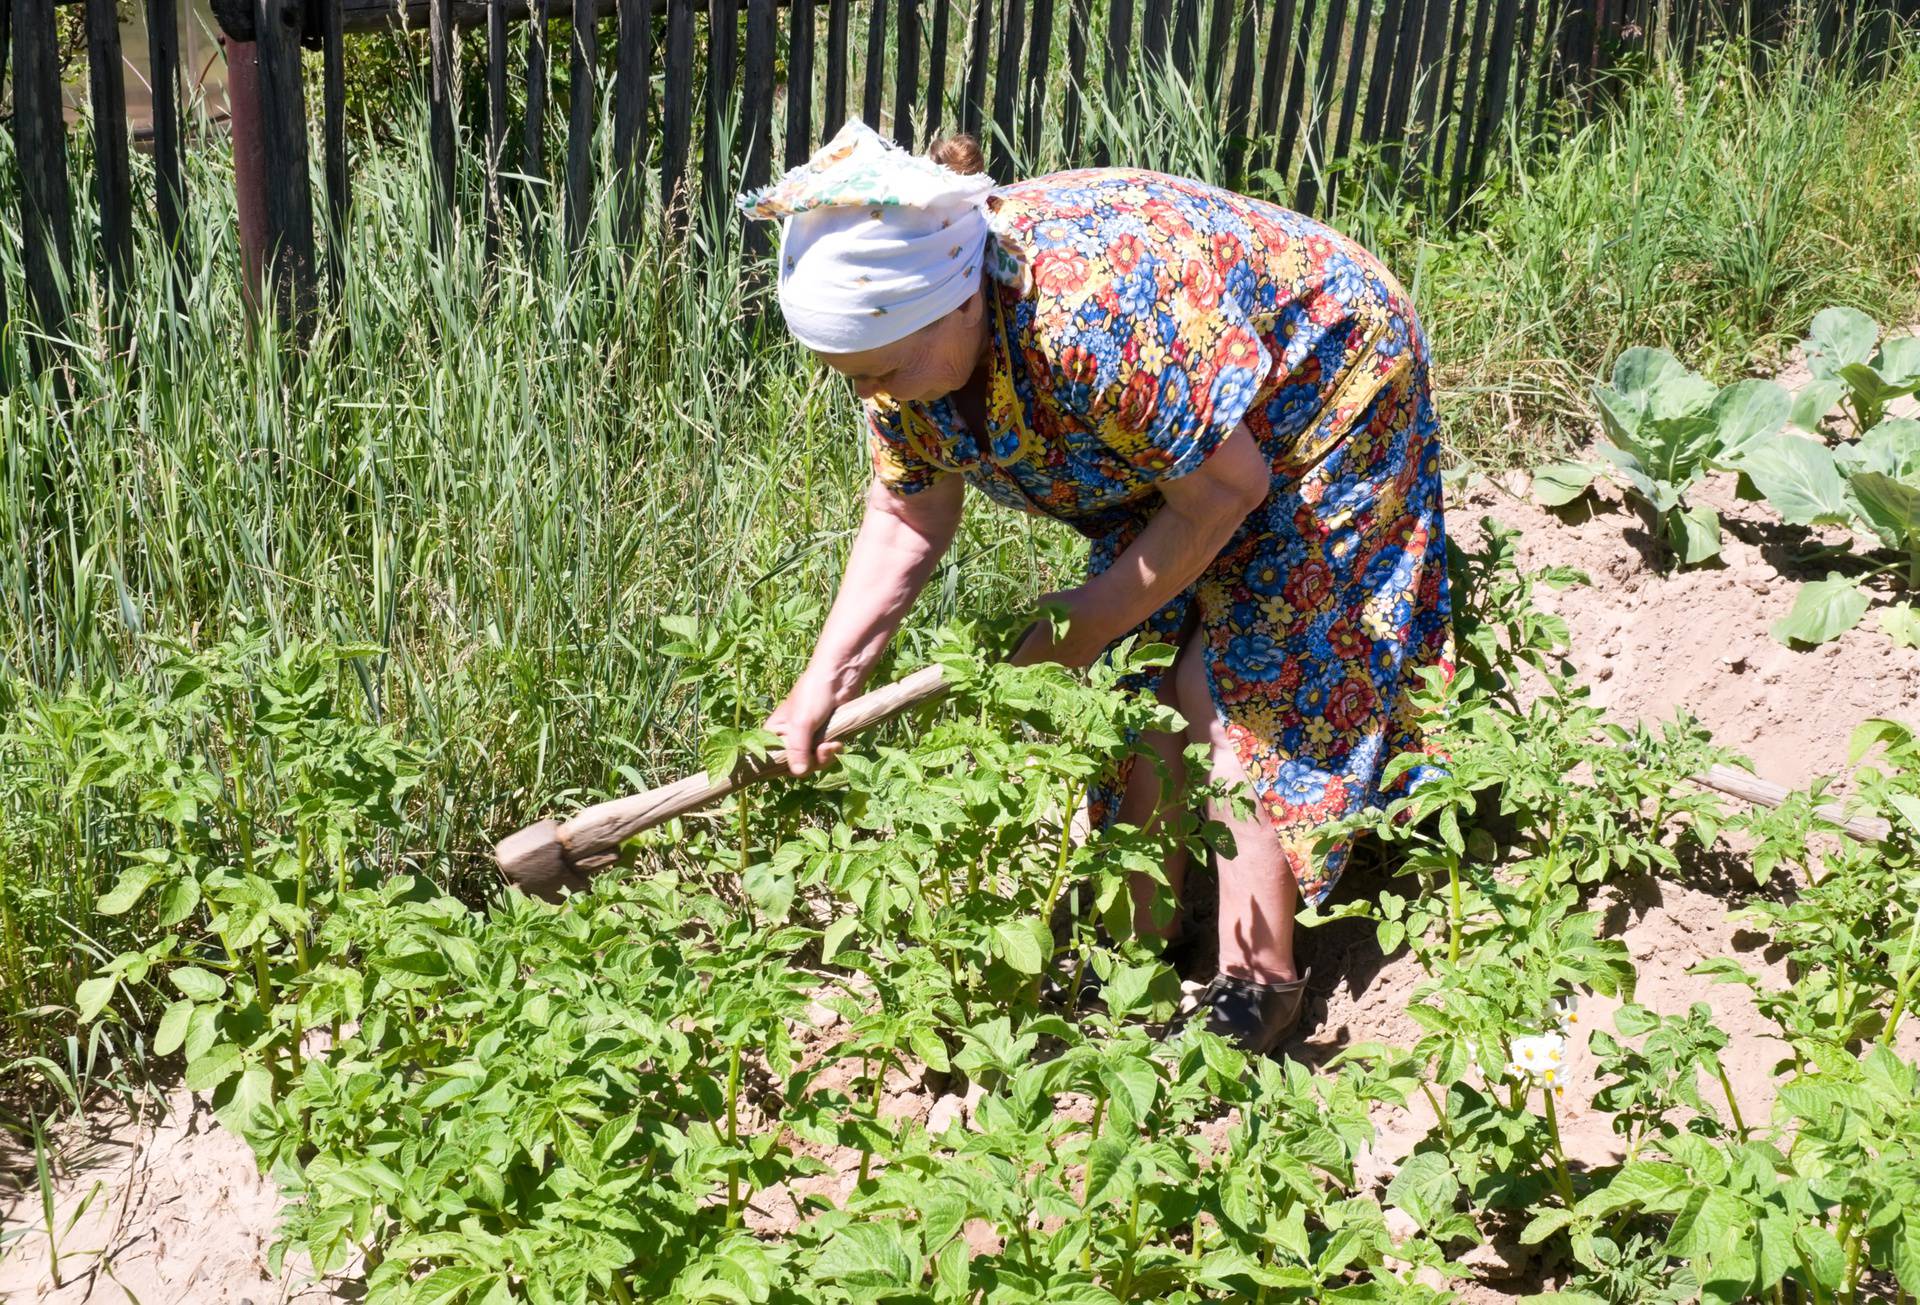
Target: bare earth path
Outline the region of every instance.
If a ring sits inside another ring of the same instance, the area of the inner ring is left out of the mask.
[[[1767,628],[1792,605],[1800,540],[1761,505],[1738,502],[1728,481],[1711,482],[1704,497],[1721,511],[1729,534],[1722,564],[1673,575],[1663,571],[1641,519],[1608,493],[1597,506],[1558,519],[1526,501],[1523,478],[1457,494],[1449,508],[1450,526],[1463,541],[1475,538],[1482,515],[1521,529],[1522,566],[1575,565],[1595,582],[1547,597],[1573,630],[1573,661],[1601,704],[1622,720],[1663,718],[1682,708],[1703,720],[1718,740],[1753,758],[1760,775],[1791,786],[1844,770],[1848,733],[1871,715],[1920,720],[1920,650],[1896,648],[1872,620],[1816,652],[1793,651],[1772,640]],[[247,1149],[176,1091],[157,1125],[100,1117],[63,1133],[55,1200],[63,1286],[56,1289],[30,1154],[0,1150],[0,1212],[11,1235],[0,1264],[0,1300],[17,1301],[255,1302],[353,1300],[351,1285],[337,1291],[296,1272],[277,1282],[266,1271],[279,1193],[255,1170]],[[1640,966],[1639,1002],[1667,1013],[1706,1000],[1733,1039],[1727,1061],[1747,1118],[1765,1117],[1771,1066],[1782,1050],[1739,989],[1691,978],[1685,970],[1704,956],[1734,954],[1784,980],[1784,960],[1727,921],[1744,888],[1737,882],[1713,890],[1653,880],[1612,893],[1608,923]],[[1368,928],[1336,923],[1309,936],[1305,949],[1321,986],[1317,1026],[1296,1049],[1318,1059],[1356,1040],[1412,1043],[1418,1032],[1403,1010],[1420,973],[1406,957],[1381,958]],[[1471,1301],[1504,1301],[1548,1285],[1517,1249],[1492,1245],[1464,1256],[1481,1280],[1462,1293]],[[1572,1155],[1591,1165],[1618,1156],[1607,1117],[1585,1105],[1577,1087],[1569,1092],[1563,1126]],[[1432,1122],[1422,1112],[1384,1112],[1369,1175],[1381,1184]],[[1611,1003],[1586,1005],[1585,1027],[1610,1025]],[[1913,1023],[1903,1051],[1920,1058],[1920,1022]],[[922,1099],[913,1114],[957,1105]]]

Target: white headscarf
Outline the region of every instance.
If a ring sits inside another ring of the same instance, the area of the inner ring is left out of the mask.
[[[988,226],[984,202],[994,183],[984,175],[963,175],[899,148],[853,117],[823,149],[767,188],[738,197],[739,208],[751,218],[784,218],[778,277],[779,300],[790,331],[799,342],[821,353],[855,353],[892,344],[958,307],[979,284]]]

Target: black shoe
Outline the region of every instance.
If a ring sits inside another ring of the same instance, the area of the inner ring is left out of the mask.
[[[1232,1041],[1240,1050],[1251,1055],[1266,1055],[1298,1027],[1304,1008],[1310,970],[1291,982],[1271,984],[1223,975],[1216,977],[1200,995],[1195,1013],[1205,1013],[1207,1031]]]

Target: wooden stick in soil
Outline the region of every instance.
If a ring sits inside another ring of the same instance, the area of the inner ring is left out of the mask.
[[[785,750],[776,750],[764,761],[746,761],[730,776],[717,782],[698,772],[661,787],[585,808],[564,822],[547,819],[509,836],[495,848],[495,860],[510,883],[528,894],[552,900],[564,890],[583,891],[594,872],[611,865],[621,844],[639,832],[717,802],[735,791],[786,772]],[[947,688],[942,667],[932,665],[841,705],[829,722],[824,739],[834,742],[855,735],[943,695]]]
[[[1772,807],[1780,807],[1790,793],[1787,787],[1758,778],[1748,772],[1717,764],[1702,775],[1691,777],[1696,784],[1751,803]],[[1873,817],[1847,817],[1839,804],[1825,804],[1815,810],[1818,816],[1833,823],[1856,839],[1869,843],[1884,841],[1891,833],[1886,821]]]

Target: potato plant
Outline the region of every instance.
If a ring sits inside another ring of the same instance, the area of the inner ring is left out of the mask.
[[[1533,606],[1536,586],[1580,577],[1520,573],[1509,534],[1490,524],[1487,551],[1453,556],[1462,666],[1423,689],[1447,771],[1351,826],[1381,840],[1399,876],[1385,891],[1311,914],[1367,917],[1387,952],[1406,947],[1429,976],[1413,993],[1414,1046],[1352,1045],[1323,1070],[1246,1057],[1171,1017],[1179,988],[1152,940],[1133,937],[1127,882],[1182,842],[1198,857],[1225,835],[1194,819],[1076,832],[1071,819],[1089,784],[1170,714],[1119,685],[1170,650],[1128,646],[1092,673],[1003,664],[1010,629],[955,631],[929,645],[954,684],[950,699],[820,778],[642,835],[591,891],[556,907],[507,894],[480,910],[444,895],[406,861],[419,758],[353,694],[352,649],[274,653],[246,641],[174,654],[150,689],[68,705],[91,741],[80,798],[133,804],[125,827],[153,831],[108,904],[152,916],[152,942],[114,958],[87,990],[90,1015],[137,1030],[160,995],[160,1041],[290,1192],[276,1260],[297,1249],[321,1269],[357,1272],[378,1302],[1441,1302],[1465,1252],[1502,1224],[1539,1248],[1567,1300],[1854,1301],[1869,1287],[1919,1288],[1913,1068],[1893,1048],[1917,989],[1913,841],[1920,827],[1920,747],[1904,725],[1871,724],[1858,801],[1897,824],[1886,846],[1810,849],[1805,820],[1731,818],[1683,777],[1723,755],[1686,721],[1628,731],[1605,722],[1563,666],[1565,627]],[[1709,1017],[1633,1005],[1634,966],[1589,897],[1620,875],[1684,874],[1686,853],[1738,824],[1759,844],[1761,872],[1805,875],[1798,895],[1752,906],[1754,920],[1805,959],[1799,982],[1775,992],[1727,960],[1705,969],[1750,986],[1792,1049],[1771,1119],[1743,1119]],[[754,749],[768,638],[743,609],[672,629],[715,759]],[[1570,1091],[1613,1113],[1627,1154],[1615,1165],[1570,1164],[1558,1122]],[[1436,1122],[1382,1186],[1360,1178],[1377,1110],[1428,1105]],[[1580,1066],[1571,1052],[1589,992],[1629,1000]]]

